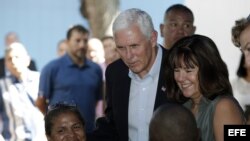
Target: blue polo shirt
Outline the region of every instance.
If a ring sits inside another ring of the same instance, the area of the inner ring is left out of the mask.
[[[77,106],[81,114],[84,118],[86,123],[86,131],[89,132],[94,129],[95,113],[96,102],[102,99],[102,71],[99,65],[85,58],[84,66],[80,67],[73,62],[68,54],[52,61],[45,66],[41,72],[39,88],[39,96],[43,96],[48,100],[49,104],[54,104],[60,101],[77,104]]]

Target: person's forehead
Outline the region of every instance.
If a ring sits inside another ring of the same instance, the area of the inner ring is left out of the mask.
[[[14,58],[18,57],[20,59],[21,58],[25,58],[27,55],[23,53],[15,51],[11,51],[5,55],[7,56],[5,57],[10,58]]]
[[[71,35],[71,39],[72,37],[76,38],[74,37],[79,37],[88,38],[88,35],[90,34],[82,32],[75,30],[73,30]]]
[[[115,38],[115,44],[117,40],[116,39],[118,38],[122,40],[123,40],[124,37],[129,38],[134,38],[131,36],[139,36],[139,37],[143,36],[143,34],[139,26],[134,24],[135,25],[130,25],[129,27],[118,30],[114,33],[114,38],[115,36],[114,40]]]
[[[250,24],[249,25],[248,24],[242,32],[241,35],[246,34],[250,34]]]
[[[193,22],[193,18],[191,14],[191,13],[186,12],[181,10],[172,10],[168,12],[165,18],[165,22],[167,20],[182,20],[188,22]]]
[[[250,37],[249,39],[250,35],[250,25],[247,25],[249,26],[245,28],[240,35],[240,41],[241,47],[245,48],[250,45]]]
[[[18,39],[17,35],[13,34],[9,34],[11,35],[6,36],[6,40],[12,40],[17,41]]]
[[[250,25],[249,25],[241,32],[240,37],[240,39],[245,39],[245,38],[250,40],[249,36],[250,34]]]

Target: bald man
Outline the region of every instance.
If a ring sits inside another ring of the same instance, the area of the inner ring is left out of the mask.
[[[19,40],[18,35],[14,32],[10,32],[6,34],[5,39],[5,49],[7,49],[10,45],[11,44],[15,42],[19,42]],[[7,75],[9,74],[9,73],[5,66],[5,62],[4,58],[0,58],[0,78],[2,78]],[[34,60],[31,59],[28,68],[35,71],[37,70]]]
[[[175,42],[184,37],[192,35],[195,33],[196,28],[194,25],[194,17],[193,12],[189,8],[184,5],[180,4],[175,4],[171,6],[165,11],[164,18],[164,20],[162,24],[160,24],[160,29],[161,37],[163,37],[164,43],[163,41],[164,46],[166,49],[170,49]]]
[[[187,109],[181,105],[175,104],[166,104],[168,105],[163,105],[156,110],[151,120],[149,130],[149,141],[198,141],[199,137],[198,130],[195,118],[191,112]]]

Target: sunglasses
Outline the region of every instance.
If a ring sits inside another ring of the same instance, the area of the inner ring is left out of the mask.
[[[63,108],[76,109],[77,109],[77,107],[76,103],[72,103],[74,102],[70,103],[65,101],[61,101],[59,102],[58,102],[54,104],[48,106],[48,108],[47,113],[48,113],[54,110]]]

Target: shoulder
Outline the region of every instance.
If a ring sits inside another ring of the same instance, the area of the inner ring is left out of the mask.
[[[100,65],[86,58],[86,64],[90,67],[94,69],[96,69],[101,70],[101,69]]]
[[[52,60],[46,64],[43,68],[44,69],[50,69],[55,68],[61,65],[62,63],[63,65],[64,59],[65,58],[57,58],[53,60]]]
[[[234,97],[230,96],[224,96],[217,98],[217,101],[215,107],[215,117],[223,118],[224,117],[229,119],[227,120],[234,119],[239,119],[239,120],[243,119],[243,111],[240,106],[238,102]]]
[[[105,73],[106,79],[107,81],[111,79],[124,79],[128,78],[129,69],[124,62],[120,59],[117,60],[109,65],[107,67]]]
[[[215,140],[223,140],[224,132],[224,125],[241,125],[245,124],[245,120],[243,112],[238,103],[232,96],[221,96],[223,97],[218,97],[212,101],[216,101],[215,104],[215,110],[213,118],[213,128],[214,132]]]
[[[114,62],[107,66],[107,71],[111,70],[114,71],[128,70],[128,67],[126,65],[122,60],[123,59],[119,59],[115,61]]]
[[[223,110],[230,110],[232,108],[239,108],[238,105],[239,107],[238,101],[232,96],[221,96],[215,99],[217,101],[216,104],[216,109]]]
[[[43,67],[41,72],[41,76],[45,76],[44,75],[46,76],[51,74],[52,75],[51,73],[55,72],[59,69],[64,65],[63,60],[62,58],[58,58],[56,59],[55,59],[49,62]]]
[[[122,65],[126,66],[122,59],[119,59],[115,61],[108,66],[124,66]]]
[[[85,62],[85,64],[86,62],[85,67],[90,69],[92,71],[100,75],[102,75],[103,68],[102,70],[101,64],[98,64],[86,58]]]

